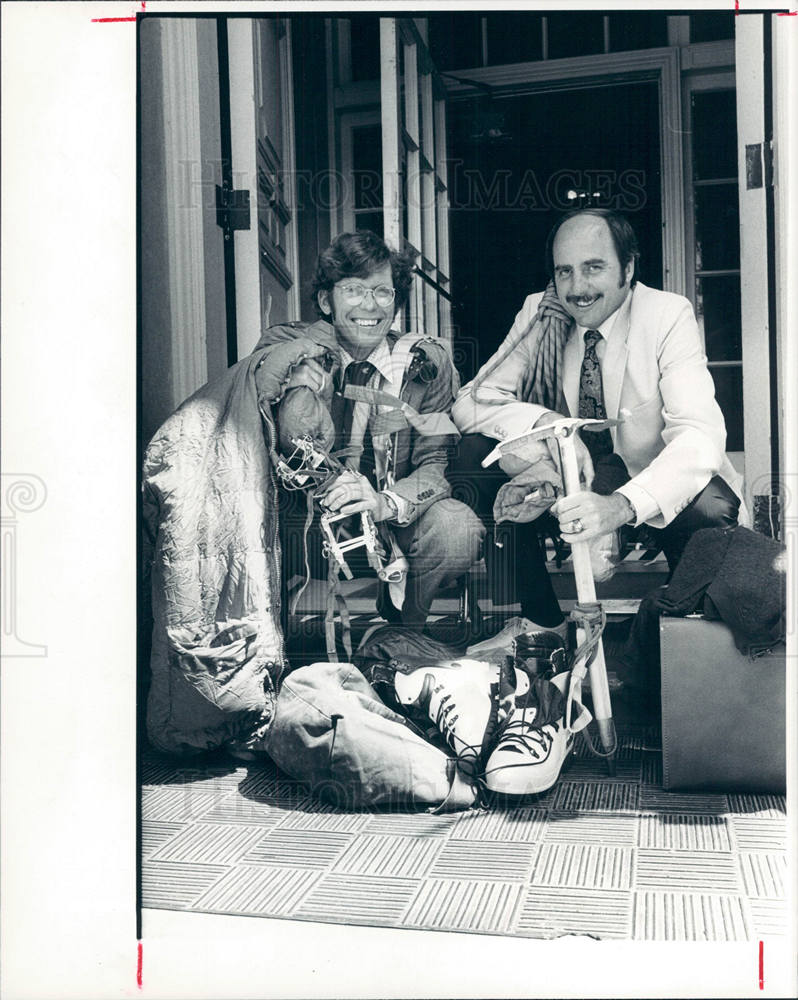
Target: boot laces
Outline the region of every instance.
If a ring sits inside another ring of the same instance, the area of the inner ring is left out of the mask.
[[[540,760],[548,757],[555,738],[561,727],[560,720],[540,726],[534,725],[534,713],[530,721],[526,719],[526,708],[523,708],[520,718],[510,717],[500,740],[505,749],[509,746],[513,749],[531,754],[536,759]]]

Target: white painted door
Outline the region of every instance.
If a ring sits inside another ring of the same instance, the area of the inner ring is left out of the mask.
[[[279,322],[300,319],[296,222],[293,94],[290,21],[283,18],[230,18],[228,28],[233,188],[250,190],[250,229],[235,231],[236,318],[239,359],[252,351],[265,327]]]

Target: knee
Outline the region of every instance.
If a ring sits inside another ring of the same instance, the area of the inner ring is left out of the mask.
[[[722,478],[715,476],[696,498],[685,513],[689,512],[690,527],[695,531],[703,528],[720,527],[729,527],[737,525],[740,501],[737,496]]]
[[[464,570],[469,568],[479,558],[485,533],[485,528],[482,522],[469,506],[453,498],[444,498],[431,506],[419,520],[419,530],[417,536],[419,549],[430,555],[434,553]]]

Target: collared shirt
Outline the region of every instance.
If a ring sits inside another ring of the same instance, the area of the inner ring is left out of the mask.
[[[369,379],[369,386],[380,391],[388,383],[394,389],[394,375],[391,350],[387,339],[383,339],[373,350],[369,356],[360,360],[369,362],[376,368],[376,374]],[[400,525],[409,523],[413,512],[413,505],[408,501],[388,488],[384,488],[379,491],[392,500],[397,510],[397,515],[393,520]],[[384,480],[387,461],[387,455],[379,440],[372,438],[378,481]],[[361,444],[366,424],[358,422],[357,417],[353,423],[352,441]],[[354,360],[344,347],[339,345],[344,372]],[[361,404],[368,409],[369,422],[371,417],[371,407],[367,404]]]
[[[579,385],[585,350],[584,334],[589,329],[596,329],[601,334],[601,338],[596,344],[596,354],[603,372],[603,361],[606,351],[606,345],[621,309],[626,301],[626,298],[623,303],[597,328],[582,326],[577,323],[569,336],[574,339],[575,362],[566,366],[563,376],[563,392],[567,399],[576,401],[579,397]]]
[[[567,369],[564,376],[564,392],[572,398],[578,398],[581,369],[585,351],[584,334],[590,329],[596,329],[601,335],[595,346],[596,354],[603,372],[603,363],[606,352],[607,344],[621,309],[627,299],[597,328],[575,325],[578,364]],[[632,505],[636,516],[633,524],[638,526],[660,513],[660,507],[649,492],[634,483],[627,483],[614,491],[626,497]]]

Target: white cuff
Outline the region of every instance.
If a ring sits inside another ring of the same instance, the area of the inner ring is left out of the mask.
[[[396,507],[397,513],[396,517],[389,519],[400,525],[406,525],[410,523],[412,516],[414,505],[396,493],[387,489],[383,489],[381,493],[392,501]]]
[[[637,527],[659,515],[661,511],[657,501],[643,488],[632,482],[628,482],[614,491],[625,496],[635,509],[637,516],[633,526]]]

